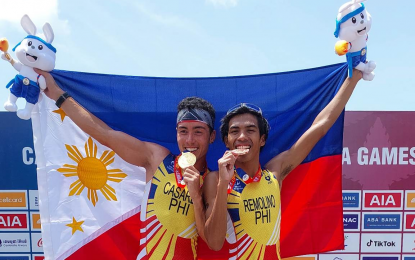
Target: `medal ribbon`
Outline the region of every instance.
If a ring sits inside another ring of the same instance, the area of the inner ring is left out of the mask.
[[[174,173],[176,181],[177,186],[184,189],[185,185],[181,184],[182,179],[183,181],[183,176],[181,167],[179,166],[178,161],[181,155],[180,155],[176,157],[174,163]],[[202,175],[202,180],[200,186],[201,187],[202,187],[204,180],[204,179],[209,172],[209,169],[206,169],[206,172]],[[206,161],[205,164],[206,165],[207,165]]]
[[[250,177],[245,173],[242,180],[244,181],[245,184],[248,184],[252,182],[259,182],[261,179],[262,175],[262,171],[260,165],[259,165],[258,169],[253,178]],[[236,182],[236,175],[238,174],[235,167],[234,172],[234,174],[229,184],[228,185],[227,193],[230,194],[233,189],[234,186]],[[243,180],[244,178],[244,176],[247,176],[248,178],[247,180]]]
[[[243,181],[246,182],[244,183],[248,184],[252,182],[259,182],[262,176],[261,171],[262,173],[261,168],[260,166],[259,166],[257,171],[253,178],[250,177],[246,174],[248,177],[248,179]]]

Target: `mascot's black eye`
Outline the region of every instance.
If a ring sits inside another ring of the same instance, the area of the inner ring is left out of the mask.
[[[362,12],[360,15],[363,20],[364,18],[364,16]]]
[[[354,17],[353,16],[352,21],[355,25],[356,21],[356,18]]]
[[[40,50],[44,49],[43,48],[43,45],[39,45],[38,48]]]
[[[32,44],[32,42],[30,40],[28,43],[28,46],[31,46]]]

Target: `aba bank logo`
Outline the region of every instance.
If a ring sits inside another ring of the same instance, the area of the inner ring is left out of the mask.
[[[379,210],[398,209],[403,209],[403,192],[401,191],[364,191],[364,200],[363,209],[366,210],[370,210],[375,209]]]
[[[344,229],[347,230],[358,230],[359,228],[359,215],[358,213],[348,214],[344,213],[346,214],[343,214],[343,221]]]
[[[348,209],[360,209],[360,198],[361,194],[360,191],[343,191],[342,195],[343,203],[343,208]]]
[[[382,213],[375,214],[369,213],[363,213],[363,230],[366,231],[381,231],[385,230],[396,231],[401,231],[402,213],[390,213],[386,214]]]
[[[28,217],[27,213],[13,213],[11,212],[7,214],[0,214],[0,230],[6,230],[10,231],[15,230],[13,231],[24,230],[28,230]]]

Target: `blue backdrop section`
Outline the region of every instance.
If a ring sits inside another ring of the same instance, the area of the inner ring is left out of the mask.
[[[198,96],[206,99],[214,105],[217,115],[215,126],[218,133],[217,137],[208,154],[208,163],[211,169],[217,169],[217,159],[221,157],[225,149],[220,137],[219,128],[220,120],[229,108],[238,103],[243,102],[253,103],[261,107],[271,126],[271,131],[266,145],[261,155],[261,160],[263,164],[282,151],[289,149],[292,145],[311,124],[315,117],[333,97],[347,75],[347,66],[343,63],[322,67],[297,71],[259,75],[211,78],[167,78],[108,75],[55,70],[53,74],[58,84],[72,95],[80,104],[100,118],[114,129],[121,130],[143,141],[157,142],[177,154],[178,150],[176,140],[175,122],[177,110],[177,104],[184,98],[190,96]],[[342,138],[338,133],[343,131],[343,114],[325,138],[320,141],[310,154],[305,161],[310,161],[326,155],[341,154],[342,146]]]
[[[16,113],[4,112],[0,112],[0,120],[1,124],[0,137],[0,174],[1,178],[0,185],[0,190],[37,190],[37,183],[35,159],[31,121],[22,120],[17,117]]]

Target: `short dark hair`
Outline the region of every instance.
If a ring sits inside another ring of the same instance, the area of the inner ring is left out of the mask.
[[[177,107],[177,112],[178,112],[184,109],[199,109],[207,111],[211,117],[212,118],[213,126],[214,128],[215,118],[215,109],[214,109],[212,104],[206,100],[202,98],[198,97],[187,97],[182,100],[179,103]],[[211,132],[215,129],[209,127]]]
[[[260,132],[260,136],[264,136],[264,141],[266,141],[267,140],[270,127],[268,122],[266,118],[261,113],[250,108],[246,106],[242,106],[238,108],[227,113],[221,120],[221,124],[220,129],[222,141],[225,142],[225,137],[227,137],[229,132],[229,123],[232,118],[238,115],[249,113],[256,117],[258,123],[258,127]]]

